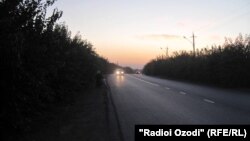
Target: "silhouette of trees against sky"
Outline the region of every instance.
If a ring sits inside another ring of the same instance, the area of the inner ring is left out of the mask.
[[[0,123],[1,135],[7,136],[30,130],[29,125],[33,122],[35,117],[43,116],[45,110],[54,104],[62,102],[69,103],[74,93],[93,88],[95,83],[95,76],[98,69],[105,73],[113,72],[114,68],[120,67],[97,54],[90,43],[78,34],[72,37],[70,31],[65,24],[57,24],[63,12],[55,8],[50,15],[47,15],[47,9],[55,3],[55,0],[0,0],[0,73]],[[185,51],[177,52],[172,56],[168,58],[158,58],[153,60],[146,64],[143,70],[145,74],[164,77],[174,79],[178,79],[209,83],[219,85],[228,86],[249,87],[250,81],[250,36],[243,37],[240,35],[234,42],[228,38],[223,46],[214,46],[210,49],[206,49],[197,50],[195,58],[191,53]],[[129,66],[123,69],[130,73],[135,72]]]
[[[32,121],[33,117],[40,116],[42,110],[47,108],[50,104],[55,103],[69,101],[74,93],[78,92],[83,88],[87,89],[94,86],[95,73],[99,70],[103,72],[111,71],[109,67],[110,65],[107,59],[99,56],[94,50],[91,44],[87,41],[82,39],[80,35],[78,34],[71,38],[71,34],[66,25],[57,23],[58,19],[62,16],[62,12],[55,8],[50,16],[47,15],[47,8],[53,5],[56,0],[0,0],[0,33],[1,79],[0,97],[1,107],[0,115],[1,121],[0,128],[3,128],[5,132],[14,134],[18,132],[28,130],[28,126]]]
[[[143,70],[145,74],[154,76],[158,76],[173,79],[185,80],[197,82],[207,83],[215,85],[230,87],[250,87],[250,50],[250,37],[248,34],[244,37],[240,34],[234,41],[227,37],[223,46],[213,46],[209,49],[210,48],[204,48],[196,51],[196,56],[194,57],[191,52],[182,51],[178,52],[175,52],[173,56],[166,58],[159,57],[151,61],[145,65]]]

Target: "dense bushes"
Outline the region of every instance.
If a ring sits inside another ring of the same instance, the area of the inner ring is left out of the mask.
[[[55,0],[0,0],[0,60],[1,58],[0,99],[1,108],[0,115],[0,129],[4,128],[5,131],[13,134],[17,131],[28,127],[28,123],[32,122],[33,117],[41,115],[42,109],[46,109],[49,104],[70,99],[71,95],[83,88],[92,88],[95,77],[96,70],[108,71],[110,65],[108,61],[97,54],[93,49],[91,44],[84,40],[78,35],[72,38],[70,32],[64,24],[57,24],[56,21],[61,17],[62,12],[55,9],[50,17],[46,15],[47,8],[53,4]]]
[[[190,81],[206,83],[223,86],[230,87],[250,87],[250,38],[248,35],[244,38],[240,34],[234,42],[230,39],[226,39],[224,46],[214,46],[210,49],[205,48],[197,51],[195,57],[192,52],[188,52],[184,51],[180,52],[175,52],[173,56],[168,58],[164,58],[160,57],[151,61],[145,65],[143,70],[145,74],[154,76],[158,76],[173,79],[187,80]]]

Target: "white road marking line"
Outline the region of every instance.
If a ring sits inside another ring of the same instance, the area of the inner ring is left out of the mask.
[[[213,101],[208,99],[203,99],[205,102],[212,103],[212,104],[216,102]]]
[[[188,93],[181,91],[179,93],[184,95]]]
[[[155,86],[160,86],[157,84],[153,83],[143,80],[139,78],[133,77],[136,79],[141,81]]]
[[[169,87],[165,87],[166,91],[167,90],[171,89]]]

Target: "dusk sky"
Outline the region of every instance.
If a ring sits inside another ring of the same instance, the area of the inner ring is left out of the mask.
[[[225,37],[235,37],[241,33],[244,35],[250,33],[250,0],[162,0],[57,0],[54,6],[63,11],[63,15],[59,22],[65,22],[73,36],[79,31],[83,38],[86,39],[93,44],[96,52],[110,61],[123,66],[130,66],[136,68],[142,68],[144,64],[158,56],[164,54],[164,51],[159,48],[168,46],[170,56],[173,51],[185,50],[189,51],[193,49],[190,42],[183,38],[183,36],[190,37],[193,31],[197,37],[196,40],[196,48],[210,47],[214,44],[223,44]]]

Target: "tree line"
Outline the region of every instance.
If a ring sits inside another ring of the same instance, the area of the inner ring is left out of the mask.
[[[73,94],[78,92],[83,89],[88,89],[94,86],[96,71],[100,70],[104,73],[112,72],[116,64],[110,64],[108,60],[98,55],[94,50],[91,44],[87,40],[83,40],[79,34],[72,37],[70,32],[65,24],[58,24],[57,22],[62,15],[62,11],[54,9],[51,15],[47,14],[47,9],[55,3],[55,0],[0,0],[0,56],[1,60],[0,73],[0,102],[1,106],[0,115],[0,125],[1,131],[14,134],[27,128],[28,124],[32,122],[33,117],[41,116],[43,110],[49,107],[49,105],[63,101],[64,102],[70,100]]]
[[[176,52],[170,57],[158,57],[152,60],[145,65],[143,69],[143,72],[148,75],[161,77],[171,79],[183,80],[195,82],[204,83],[220,86],[227,87],[245,87],[250,88],[250,38],[249,34],[244,37],[240,34],[234,41],[230,38],[226,38],[225,43],[222,45],[217,46],[215,45],[210,48],[204,48],[196,51],[194,56],[193,52],[182,51]]]

